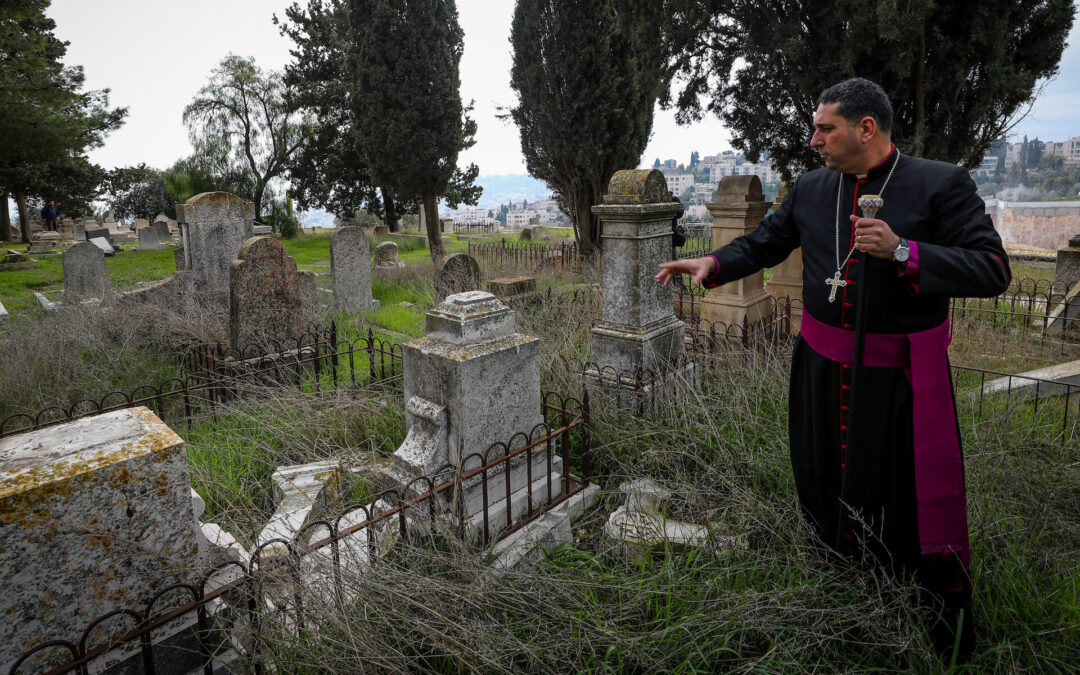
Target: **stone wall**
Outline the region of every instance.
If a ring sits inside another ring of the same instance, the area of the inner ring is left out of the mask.
[[[986,201],[986,211],[991,217],[996,229],[1006,244],[1015,243],[1050,250],[1055,250],[1066,246],[1070,237],[1080,231],[1080,202],[1009,202],[991,199]]]

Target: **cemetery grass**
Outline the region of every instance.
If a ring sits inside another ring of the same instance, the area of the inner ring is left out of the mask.
[[[11,314],[13,321],[17,322],[30,317],[38,317],[45,313],[33,295],[34,291],[41,292],[52,301],[59,301],[63,288],[63,273],[61,256],[40,258],[37,269],[0,271],[0,299]],[[121,250],[114,256],[105,258],[113,291],[120,292],[133,289],[141,283],[167,278],[176,270],[172,248],[155,251],[141,251],[137,249]],[[20,246],[16,250],[25,250],[27,246]]]

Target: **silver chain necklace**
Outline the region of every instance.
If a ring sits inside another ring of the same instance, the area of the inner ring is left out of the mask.
[[[834,227],[835,239],[835,252],[836,270],[833,276],[825,280],[826,285],[831,286],[828,302],[834,302],[838,289],[847,285],[848,281],[840,279],[841,273],[843,268],[854,253],[855,247],[854,242],[842,262],[839,256],[840,247],[839,230],[842,191],[843,173],[839,173],[838,181],[835,223]],[[889,181],[899,161],[900,153],[897,149],[893,164],[878,194],[883,195]]]

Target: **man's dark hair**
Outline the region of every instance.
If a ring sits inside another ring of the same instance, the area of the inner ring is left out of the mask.
[[[838,103],[837,113],[853,124],[867,116],[874,118],[879,129],[886,133],[891,130],[893,118],[893,109],[884,90],[877,84],[862,78],[851,78],[825,89],[818,98],[817,105]]]

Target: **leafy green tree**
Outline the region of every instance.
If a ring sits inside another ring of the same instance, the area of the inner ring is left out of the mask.
[[[458,197],[447,194],[457,171],[458,153],[471,145],[476,128],[461,100],[459,65],[463,48],[463,37],[454,0],[425,0],[417,3],[398,0],[346,0],[345,5],[350,46],[347,60],[354,130],[362,139],[362,155],[374,184],[388,187],[397,195],[419,195],[423,203],[430,253],[436,261],[444,255],[437,206],[439,196]],[[479,171],[472,165],[466,173],[474,175]]]
[[[286,104],[281,74],[260,69],[252,59],[229,54],[211,73],[209,81],[185,109],[183,119],[197,155],[211,163],[213,174],[241,180],[247,188],[243,194],[254,202],[256,220],[260,217],[268,184],[285,173],[291,158],[300,145],[306,121]]]
[[[105,135],[122,124],[127,109],[108,107],[108,90],[80,92],[85,79],[81,66],[66,67],[61,63],[68,46],[53,35],[56,23],[44,14],[50,3],[46,0],[20,0],[0,3],[0,162],[0,192],[13,194],[17,205],[23,241],[28,241],[30,216],[27,204],[28,198],[55,201],[68,213],[87,208],[96,193],[104,172],[86,158],[86,153],[102,144]],[[0,237],[11,238],[6,226]]]
[[[903,3],[847,0],[762,3],[758,0],[666,0],[668,15],[663,24],[667,79],[675,85],[662,102],[677,108],[680,122],[698,119],[707,111],[718,115],[732,133],[732,143],[755,162],[767,150],[785,179],[821,164],[807,140],[817,95],[828,86],[851,76],[863,76],[883,86],[896,110],[892,139],[907,153],[975,167],[995,140],[1002,137],[1025,112],[1040,79],[1055,75],[1075,13],[1073,0],[987,0],[976,4],[915,0]]]
[[[175,201],[165,182],[164,172],[148,167],[144,162],[136,166],[117,168],[106,173],[105,183],[110,205],[116,216],[120,218],[139,218],[152,219],[158,214],[163,213],[175,219]]]
[[[662,4],[648,0],[567,0],[558,4],[547,0],[517,0],[511,28],[513,55],[511,83],[519,102],[508,113],[520,131],[522,151],[530,174],[550,185],[562,207],[571,217],[581,249],[587,255],[600,247],[601,238],[600,223],[590,209],[599,202],[612,175],[619,169],[636,168],[647,144],[661,81],[659,46],[655,33]]]

